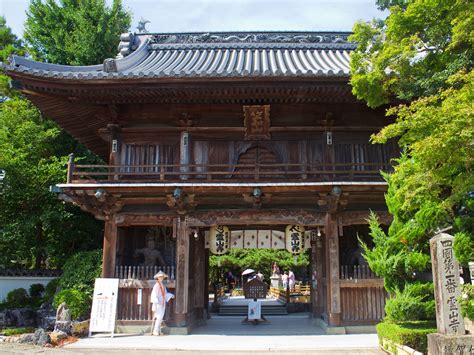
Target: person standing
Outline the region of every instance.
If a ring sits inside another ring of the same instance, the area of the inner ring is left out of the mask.
[[[168,292],[163,282],[167,277],[167,276],[163,271],[159,271],[154,277],[156,282],[152,290],[150,299],[152,304],[153,318],[154,323],[152,331],[152,335],[161,335],[161,326],[164,316],[166,308],[166,304],[171,298],[175,298],[173,294]]]
[[[286,270],[282,276],[282,280],[283,288],[286,290],[288,286],[288,279],[289,277],[287,271],[286,273]]]
[[[290,291],[294,291],[296,279],[295,281],[295,275],[292,270],[289,270],[288,279],[288,280]]]

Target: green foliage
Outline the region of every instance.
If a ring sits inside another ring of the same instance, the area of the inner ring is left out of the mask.
[[[45,293],[44,298],[47,300],[52,300],[59,286],[59,284],[60,278],[56,278],[48,282],[48,283],[45,288]]]
[[[226,271],[231,270],[237,278],[240,276],[241,272],[248,268],[251,268],[264,274],[264,279],[268,282],[270,279],[272,269],[272,263],[276,261],[282,272],[291,269],[297,274],[299,273],[309,265],[309,251],[298,256],[295,266],[293,256],[285,250],[259,249],[231,249],[228,253],[222,256],[211,255],[209,259],[210,282],[219,282]],[[221,266],[218,266],[219,261]]]
[[[80,319],[87,316],[89,314],[91,307],[91,299],[88,295],[81,291],[74,289],[64,289],[55,295],[53,303],[53,307],[57,308],[61,303],[66,302],[67,305],[70,311],[71,317],[74,320]]]
[[[402,291],[396,290],[394,295],[388,299],[385,308],[387,320],[396,321],[432,320],[435,319],[435,306],[433,284],[431,283],[418,283],[407,284]]]
[[[422,353],[427,353],[427,334],[434,333],[436,332],[436,323],[432,321],[402,322],[396,323],[385,321],[376,325],[376,328],[380,344],[382,344],[382,339],[386,339],[394,343],[401,345],[406,345]],[[393,348],[387,350],[394,352]]]
[[[74,255],[67,260],[63,267],[63,274],[60,278],[59,284],[62,289],[75,289],[90,298],[92,297],[95,279],[101,276],[102,251],[99,248],[98,250],[81,252]]]
[[[13,308],[20,307],[24,307],[28,305],[29,303],[29,299],[27,291],[23,288],[18,288],[8,292],[6,299],[6,303],[8,303],[9,307]]]
[[[394,6],[390,8],[390,14],[384,22],[375,20],[370,23],[357,22],[350,39],[358,43],[358,48],[351,56],[351,64],[353,93],[360,99],[365,100],[371,108],[388,103],[395,97],[402,100],[407,100],[436,94],[440,88],[450,87],[446,82],[449,77],[462,70],[471,71],[474,61],[474,15],[474,5],[472,1],[462,0],[445,1],[441,0],[420,0],[406,1],[379,0],[379,6],[385,8],[390,5],[399,4],[404,6]]]
[[[113,0],[111,7],[106,6],[105,0],[32,0],[28,8],[24,34],[25,40],[33,49],[36,56],[45,61],[54,63],[76,65],[88,65],[100,63],[106,58],[115,57],[117,53],[117,46],[119,42],[119,34],[127,31],[131,21],[131,14],[123,9],[122,0]]]
[[[463,316],[471,320],[472,321],[474,321],[474,285],[470,284],[466,284],[462,285],[462,290],[460,298],[459,297],[458,302],[461,308],[461,312]]]
[[[45,288],[43,284],[32,284],[29,289],[29,294],[31,298],[40,298],[44,292],[45,290]]]
[[[5,329],[1,332],[3,332],[5,336],[9,336],[23,334],[30,333],[34,333],[35,329],[36,328],[30,327],[20,327],[18,328],[13,328]]]
[[[13,98],[0,105],[0,167],[7,172],[1,186],[0,205],[0,267],[47,267],[51,268],[60,267],[73,251],[100,247],[101,235],[101,224],[96,222],[93,217],[80,212],[77,207],[65,205],[54,194],[49,192],[49,186],[65,180],[67,155],[72,151],[87,156],[85,149],[59,130],[56,124],[46,119],[28,101],[17,98]]]
[[[6,20],[4,16],[0,16],[0,62],[6,63],[12,54],[24,55],[25,53],[22,43],[17,37],[17,36],[12,33],[11,28],[6,25]],[[9,85],[9,78],[0,72],[0,101],[4,101],[7,97],[16,95],[10,88]]]
[[[390,8],[390,7],[398,5],[399,6],[403,8],[405,8],[407,5],[409,1],[407,0],[376,0],[376,3],[379,10],[385,10]]]

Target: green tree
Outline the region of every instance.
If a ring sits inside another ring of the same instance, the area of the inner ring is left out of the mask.
[[[54,63],[74,65],[90,65],[100,63],[106,58],[117,56],[117,46],[119,42],[119,34],[127,31],[130,26],[131,14],[123,8],[122,0],[113,0],[111,7],[107,7],[105,0],[32,0],[28,9],[24,35],[26,43],[32,47],[35,55],[39,59]]]
[[[386,21],[374,21],[370,24],[356,23],[352,39],[358,42],[358,47],[351,59],[353,93],[359,98],[366,101],[369,106],[374,107],[399,101],[407,103],[388,109],[387,114],[393,122],[371,137],[374,143],[385,143],[391,139],[398,139],[403,154],[396,161],[393,173],[383,175],[388,184],[386,202],[393,220],[387,233],[383,233],[374,215],[369,220],[375,247],[371,249],[364,245],[365,255],[369,264],[377,274],[384,277],[387,290],[393,295],[401,295],[408,282],[414,281],[418,273],[430,268],[429,240],[439,228],[453,225],[456,239],[463,246],[456,249],[461,250],[473,245],[473,219],[465,216],[472,206],[468,201],[474,187],[472,168],[474,130],[472,126],[474,110],[472,104],[474,97],[473,51],[474,25],[472,2],[461,0],[444,1],[440,0],[412,0],[404,8],[396,6],[390,8],[390,14]],[[462,257],[465,261],[474,254],[466,251]],[[464,206],[464,217],[459,213],[460,206]]]
[[[6,63],[9,57],[13,54],[24,55],[25,53],[22,43],[17,37],[17,36],[12,33],[11,28],[6,25],[6,20],[4,16],[0,16],[0,62]],[[0,73],[0,93],[1,101],[3,101],[9,96],[13,96],[14,92],[9,88],[9,79],[7,76]]]
[[[66,139],[57,126],[51,121],[45,118],[27,101],[20,98],[11,98],[0,105],[0,166],[6,173],[1,185],[0,199],[0,267],[60,267],[69,256],[78,250],[99,248],[101,239],[101,224],[96,222],[92,217],[81,212],[77,207],[66,205],[57,199],[57,195],[49,192],[49,186],[64,180],[66,159],[65,150],[76,151],[80,157],[88,154],[78,144],[70,145],[75,142],[70,138]]]

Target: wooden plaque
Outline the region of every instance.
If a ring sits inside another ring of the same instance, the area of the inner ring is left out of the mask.
[[[257,279],[254,279],[244,284],[243,289],[245,298],[248,299],[259,299],[266,298],[267,291],[267,287],[268,288],[266,283]]]

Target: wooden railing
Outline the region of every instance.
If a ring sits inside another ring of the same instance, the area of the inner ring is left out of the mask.
[[[278,288],[270,287],[270,291],[269,291],[271,296],[276,299],[283,303],[288,303],[288,297],[287,290],[282,288]]]
[[[301,181],[323,181],[327,180],[336,181],[349,180],[353,181],[382,180],[380,171],[391,171],[391,165],[378,163],[345,163],[323,164],[240,164],[236,165],[222,164],[192,164],[182,165],[178,164],[148,165],[76,165],[71,158],[68,165],[67,183],[80,182],[82,183],[104,181],[138,182],[149,181],[171,182],[187,180],[198,181],[280,181],[284,180]]]
[[[340,268],[340,279],[350,280],[351,279],[372,279],[377,278],[377,277],[367,265],[357,265],[349,267],[348,265],[342,265]]]
[[[160,271],[162,271],[168,275],[169,280],[175,280],[175,266],[133,266],[121,265],[115,267],[115,278],[122,279],[152,280],[154,277],[154,275]]]

